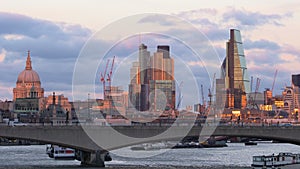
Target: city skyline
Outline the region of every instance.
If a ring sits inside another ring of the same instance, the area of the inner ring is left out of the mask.
[[[299,13],[296,11],[298,2],[290,3],[284,3],[278,0],[279,4],[273,3],[274,9],[270,10],[265,2],[258,8],[251,3],[239,4],[217,4],[213,2],[206,4],[204,9],[199,3],[195,3],[193,7],[189,5],[181,8],[176,7],[171,10],[164,9],[154,12],[171,14],[187,20],[197,27],[201,31],[205,34],[215,47],[222,61],[225,56],[226,47],[225,43],[228,38],[228,32],[229,28],[236,28],[241,30],[243,34],[243,38],[249,73],[250,76],[263,78],[260,92],[266,87],[271,87],[275,70],[278,69],[278,75],[275,86],[275,94],[281,94],[281,89],[286,84],[291,86],[291,74],[298,74],[300,70],[296,65],[299,63],[298,58],[300,53],[297,38],[292,34],[296,32],[298,27]],[[75,20],[66,14],[60,19],[45,12],[34,10],[28,4],[26,9],[19,10],[18,7],[13,7],[7,3],[0,8],[0,18],[1,25],[8,25],[0,29],[0,34],[1,38],[0,43],[0,69],[2,76],[0,80],[0,100],[12,100],[13,96],[12,89],[15,85],[17,74],[23,70],[27,50],[31,50],[33,62],[35,66],[35,70],[39,72],[41,80],[45,89],[45,95],[50,95],[53,91],[63,94],[72,100],[71,94],[72,76],[75,62],[80,50],[88,38],[98,29],[109,23],[108,19],[116,20],[120,18],[120,15],[125,13],[129,15],[135,13],[126,12],[112,15],[108,13],[103,17],[105,21],[93,22],[88,23],[82,19]],[[167,24],[165,21],[153,18],[148,18],[148,22],[154,23]],[[200,65],[196,62],[190,62],[189,65],[193,69]],[[129,50],[137,47],[131,44],[127,44]],[[77,9],[78,4],[68,7],[71,9]],[[34,1],[29,1],[41,7],[44,6]],[[146,42],[150,48],[155,48],[153,44]],[[126,51],[119,50],[118,53],[126,53]],[[101,88],[100,82],[96,87]],[[153,12],[149,6],[148,11]],[[40,29],[36,30],[37,25]],[[61,10],[59,6],[57,10]],[[87,97],[87,93],[83,94]],[[82,8],[87,7],[83,5]],[[275,31],[276,36],[273,35]]]

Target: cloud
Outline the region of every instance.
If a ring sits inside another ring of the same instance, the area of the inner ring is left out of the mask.
[[[216,9],[212,8],[201,8],[201,9],[186,11],[177,13],[176,15],[177,15],[184,18],[196,19],[200,17],[198,16],[209,15],[215,15],[219,12]]]
[[[57,59],[58,58],[64,58],[69,57],[73,58],[77,56],[82,46],[92,33],[89,29],[85,28],[80,25],[53,22],[45,20],[33,18],[23,15],[10,13],[0,12],[0,23],[1,27],[0,32],[0,46],[6,50],[12,52],[19,52],[19,53],[27,51],[29,49],[35,52],[36,55],[40,57]]]
[[[291,45],[287,44],[283,44],[281,47],[281,49],[282,53],[286,53],[298,56],[299,58],[300,54],[300,49],[298,49],[295,47]]]
[[[256,26],[268,24],[272,24],[277,26],[281,26],[283,25],[279,22],[284,18],[293,16],[292,15],[292,13],[280,14],[265,14],[258,12],[246,11],[248,10],[243,9],[239,9],[231,8],[223,14],[223,20],[226,21],[232,20],[236,22],[237,24],[247,26]]]
[[[80,25],[71,25],[64,23],[55,23],[50,21],[33,18],[24,15],[16,14],[12,13],[0,12],[0,22],[1,24],[0,35],[11,34],[15,34],[24,35],[35,39],[44,36],[51,37],[62,40],[66,39],[70,39],[70,35],[82,36],[86,36],[90,34],[91,33],[89,29],[81,27]]]
[[[2,48],[1,50],[0,57],[0,62],[3,62],[6,56],[6,50]]]
[[[263,39],[256,41],[249,40],[245,40],[243,44],[244,44],[245,49],[261,49],[276,50],[280,49],[279,43],[278,45],[276,42],[274,42]]]
[[[12,98],[12,92],[11,88],[15,87],[15,83],[18,75],[25,67],[25,62],[27,54],[27,50],[31,50],[32,64],[34,70],[38,72],[41,79],[42,85],[45,89],[45,91],[60,91],[64,90],[69,94],[72,89],[72,78],[75,61],[81,49],[86,41],[92,33],[90,29],[82,27],[81,25],[63,23],[61,22],[54,22],[46,20],[34,18],[19,14],[0,12],[0,23],[1,27],[0,32],[0,67],[2,87],[6,98]],[[7,91],[10,91],[8,96]]]
[[[152,23],[150,24],[156,23],[163,26],[173,26],[175,25],[174,21],[170,20],[170,18],[168,17],[163,17],[160,15],[151,15],[149,16],[144,17],[138,21],[140,22],[138,23]]]
[[[81,48],[92,33],[92,31],[79,25],[53,22],[17,14],[7,13],[0,12],[0,70],[2,75],[0,81],[2,87],[0,93],[11,91],[9,96],[12,96],[12,90],[7,90],[15,86],[17,75],[24,69],[27,49],[31,49],[33,67],[39,74],[46,92],[59,91],[69,97],[72,89],[71,88],[74,65]],[[219,10],[207,8],[203,9],[182,12],[174,14],[189,21],[208,38],[198,39],[190,42],[205,47],[210,45],[210,41],[221,59],[225,57],[226,51],[226,42],[229,38],[229,29],[233,27],[242,27],[241,30],[245,36],[244,45],[248,68],[250,75],[264,78],[262,85],[270,86],[271,82],[276,66],[280,68],[278,76],[280,77],[280,73],[285,74],[289,74],[299,63],[285,58],[288,56],[294,60],[300,56],[300,50],[291,45],[264,39],[262,34],[259,40],[251,40],[251,34],[254,29],[267,24],[275,27],[282,24],[283,19],[292,16],[291,13],[281,14],[268,14],[257,12],[249,11],[242,9],[228,8],[224,10]],[[195,76],[202,81],[208,81],[208,77],[205,74],[204,66],[213,67],[219,72],[219,62],[214,62],[208,58],[208,62],[206,64],[190,59],[194,54],[190,51],[182,44],[173,40],[167,41],[168,38],[151,35],[143,36],[142,41],[150,48],[155,49],[157,44],[167,44],[171,46],[171,52],[190,65]],[[135,57],[138,49],[139,37],[133,37],[114,46],[109,41],[98,42],[90,48],[100,48],[107,49],[111,47],[106,57],[117,56],[117,60],[124,61],[123,59],[128,56]],[[166,34],[170,33],[191,39],[199,32],[189,32],[179,27],[175,27],[173,21],[164,19],[157,16],[152,16],[141,19],[140,23],[159,24],[167,27]],[[115,66],[116,75],[121,83],[125,85],[124,89],[127,89],[129,74],[118,66],[118,61]],[[96,63],[99,56],[95,56],[92,50],[88,50],[89,54],[93,54],[90,60],[84,61],[87,66],[91,61]],[[106,61],[99,64],[99,71],[103,71]],[[103,87],[96,81],[96,88],[100,93]],[[215,53],[204,52],[200,54],[206,56],[210,56]],[[132,65],[127,63],[123,63],[124,70]],[[81,79],[83,86],[87,85],[84,76]],[[178,67],[179,77],[185,77]],[[284,82],[291,77],[285,75]],[[99,79],[99,72],[97,72],[96,79]],[[248,30],[245,26],[252,26]],[[83,91],[82,95],[87,96]],[[11,67],[15,68],[12,72]],[[85,66],[87,70],[90,67]]]

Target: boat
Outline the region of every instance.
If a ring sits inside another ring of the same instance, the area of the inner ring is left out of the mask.
[[[188,142],[184,143],[178,143],[172,148],[175,149],[190,148],[203,148],[202,144],[193,142]]]
[[[147,143],[140,145],[131,147],[131,150],[136,151],[150,150],[154,150],[167,149],[171,148],[176,144],[161,142],[163,143]]]
[[[218,148],[227,147],[226,141],[221,141],[211,140],[207,140],[205,141],[200,143],[203,147],[204,148]]]
[[[75,150],[70,148],[63,147],[55,145],[47,145],[46,149],[46,153],[50,158],[59,159],[69,159],[74,160],[76,156],[75,155]]]
[[[254,169],[299,169],[300,167],[300,154],[286,153],[279,153],[278,155],[274,155],[274,154],[266,156],[265,155],[261,156],[253,156],[253,162],[251,166]]]
[[[251,142],[247,142],[243,143],[246,145],[244,146],[250,146],[257,145],[257,142],[253,142],[249,141]]]

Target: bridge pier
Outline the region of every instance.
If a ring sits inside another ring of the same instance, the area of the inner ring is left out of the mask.
[[[111,157],[110,157],[108,152],[104,150],[98,150],[94,152],[89,152],[81,151],[81,165],[83,165],[95,167],[105,167],[105,161],[111,161]]]

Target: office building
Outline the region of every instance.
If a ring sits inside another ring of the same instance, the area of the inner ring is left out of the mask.
[[[174,60],[170,56],[170,47],[163,45],[157,47],[157,51],[151,57],[149,51],[147,51],[147,46],[142,43],[139,47],[139,58],[138,62],[134,62],[130,70],[130,79],[128,98],[129,96],[129,108],[134,108],[140,111],[145,111],[149,110],[154,111],[163,111],[166,109],[175,109],[175,92],[174,69]]]
[[[250,91],[250,83],[248,74],[247,69],[246,62],[242,40],[240,31],[235,29],[230,29],[230,38],[226,45],[226,56],[223,62],[221,67],[222,71],[221,79],[224,79],[225,86],[226,92],[226,98],[225,107],[228,108],[238,108],[236,109],[246,108],[247,104],[247,95]]]

